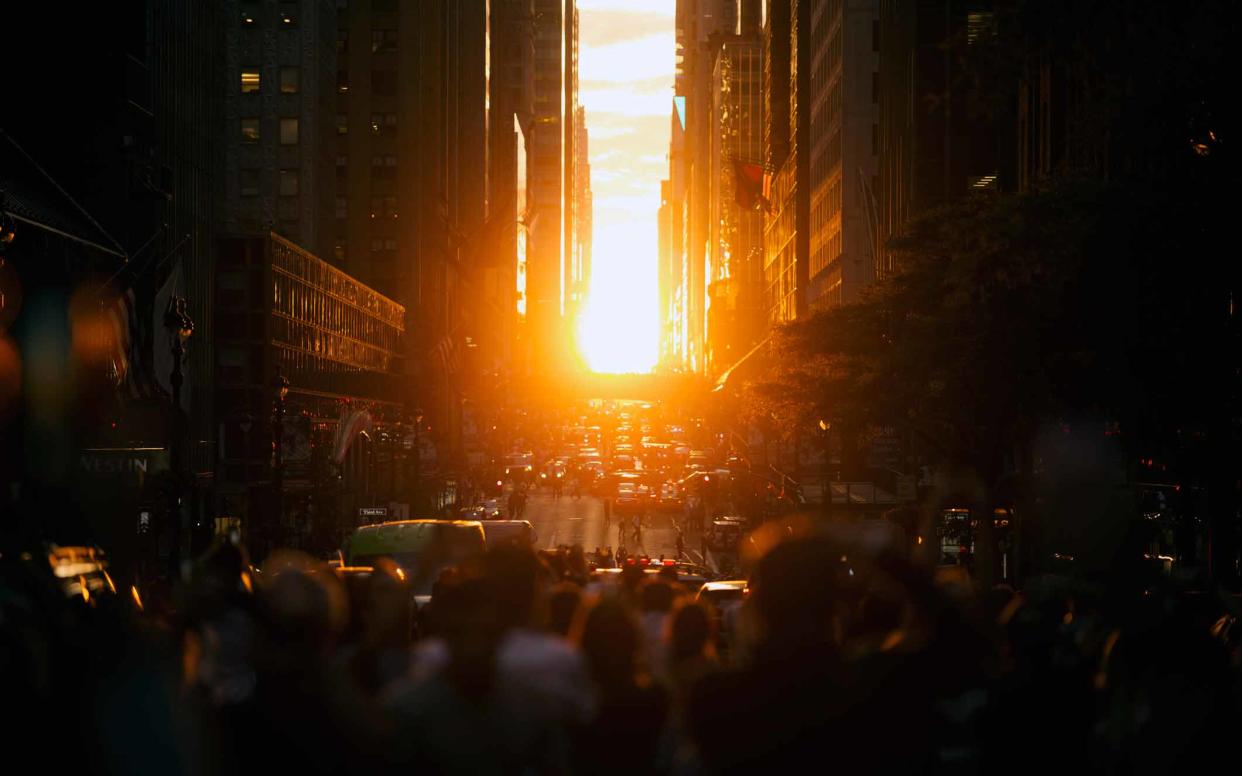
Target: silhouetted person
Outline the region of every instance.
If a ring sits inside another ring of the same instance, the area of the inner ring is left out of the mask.
[[[606,599],[598,604],[587,614],[581,636],[581,645],[589,673],[598,691],[598,709],[593,719],[578,734],[575,750],[576,771],[586,773],[636,773],[659,772],[658,764],[668,756],[661,753],[661,737],[667,717],[668,703],[666,694],[640,671],[640,654],[642,639],[637,625],[624,605],[616,600]]]

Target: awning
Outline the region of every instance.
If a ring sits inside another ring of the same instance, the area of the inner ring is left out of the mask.
[[[752,371],[755,366],[763,361],[760,354],[771,341],[771,334],[762,340],[741,358],[721,374],[717,380],[712,392],[716,393],[723,392],[730,384],[731,379],[735,385],[740,375],[748,371]]]
[[[19,224],[24,224],[89,247],[99,252],[124,261],[126,257],[122,248],[59,184],[6,133],[0,130],[0,206],[4,214]]]

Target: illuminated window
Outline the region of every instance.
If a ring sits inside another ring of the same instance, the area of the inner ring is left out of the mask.
[[[299,141],[299,120],[296,118],[282,118],[280,121],[280,143],[283,145],[296,145]]]
[[[334,258],[339,262],[345,262],[347,243],[344,239],[338,239],[334,245]]]
[[[994,14],[989,11],[972,11],[967,13],[967,40],[970,45],[984,39],[995,37],[996,32]]]
[[[280,196],[297,196],[299,193],[299,186],[300,180],[299,171],[295,169],[282,169],[280,172]]]
[[[260,192],[259,173],[258,169],[241,169],[239,173],[239,187],[241,196],[258,196]]]
[[[300,68],[295,66],[289,66],[280,68],[280,92],[286,94],[295,94],[299,92],[300,86]]]
[[[256,69],[243,69],[240,76],[241,90],[242,93],[256,93],[260,91],[260,72]]]
[[[241,140],[245,143],[258,143],[260,139],[260,120],[257,118],[241,118]]]
[[[348,130],[348,124],[346,115],[342,114],[337,114],[336,121],[337,133],[341,135],[347,134]]]

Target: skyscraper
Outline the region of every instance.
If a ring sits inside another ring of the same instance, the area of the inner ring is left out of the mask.
[[[709,160],[709,245],[707,371],[711,374],[720,374],[749,351],[758,339],[764,319],[762,301],[763,217],[761,205],[763,117],[761,47],[758,19],[750,15],[739,15],[739,24],[754,22],[754,27],[739,28],[739,33],[722,37],[712,74]]]
[[[534,119],[531,136],[531,188],[532,224],[529,229],[531,242],[527,271],[527,330],[532,351],[528,365],[539,372],[568,368],[569,341],[564,324],[568,269],[572,262],[573,239],[572,191],[573,177],[573,119],[577,96],[575,3],[571,0],[535,0],[535,36]]]
[[[828,307],[850,301],[875,278],[874,231],[876,213],[874,187],[878,169],[879,34],[878,3],[874,0],[812,1],[810,35],[804,39],[810,65],[808,100],[810,125],[808,154],[809,234],[808,307]]]
[[[228,24],[225,41],[224,148],[222,230],[227,233],[255,233],[275,231],[320,255],[331,255],[334,242],[331,216],[335,185],[333,170],[333,86],[336,82],[333,48],[336,26],[336,5],[328,0],[242,2],[229,0],[224,14]]]

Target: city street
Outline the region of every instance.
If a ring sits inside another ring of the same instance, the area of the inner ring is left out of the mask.
[[[597,548],[611,547],[615,551],[618,546],[618,518],[614,515],[609,525],[604,524],[603,499],[588,494],[574,500],[569,494],[555,499],[549,491],[536,489],[529,495],[524,518],[530,521],[536,533],[537,546],[545,549],[578,544],[588,553]],[[673,521],[675,515],[667,513],[650,513],[646,519],[641,543],[635,546],[633,541],[630,516],[623,518],[625,527],[624,544],[629,554],[671,558],[676,556],[676,531]],[[687,531],[685,538],[685,547],[688,560],[701,564],[697,533]]]

